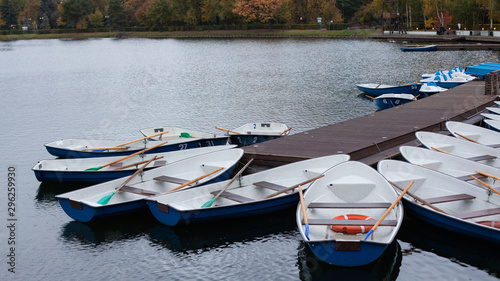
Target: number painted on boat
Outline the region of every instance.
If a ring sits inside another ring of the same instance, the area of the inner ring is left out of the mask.
[[[214,142],[212,141],[205,141],[205,145],[208,146],[215,146]]]
[[[182,150],[187,149],[187,143],[182,143],[184,144],[179,144],[179,149]]]
[[[253,143],[255,143],[253,144],[257,143],[258,137],[254,137]]]
[[[411,85],[411,89],[417,89],[417,86],[415,85]]]
[[[256,128],[256,124],[253,124],[254,128],[255,130]]]

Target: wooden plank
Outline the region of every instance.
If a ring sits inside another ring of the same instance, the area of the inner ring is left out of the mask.
[[[270,189],[277,191],[281,191],[287,189],[288,187],[280,185],[265,181],[262,181],[253,183],[256,187],[257,186]]]
[[[318,202],[313,202],[308,205],[308,208],[343,208],[347,209],[354,208],[389,208],[391,205],[391,203],[338,203]]]
[[[356,226],[373,226],[375,225],[377,221],[375,220],[343,220],[323,219],[308,219],[308,224],[311,225],[335,225]],[[383,226],[395,226],[397,225],[397,221],[395,220],[384,220],[378,225]],[[303,221],[302,224],[306,224]]]
[[[490,160],[498,158],[496,156],[488,155],[479,155],[481,156],[471,157],[466,159],[477,162],[480,161]]]
[[[230,200],[232,200],[240,203],[244,203],[253,202],[256,200],[250,198],[239,195],[225,191],[219,196]],[[215,196],[215,195],[219,193],[221,191],[215,191],[210,193]]]
[[[161,176],[159,177],[152,178],[155,180],[160,181],[173,183],[180,184],[184,184],[190,181],[187,180],[174,177],[166,176]]]
[[[124,186],[119,190],[122,191],[132,193],[145,196],[151,196],[160,194],[160,193],[155,191],[142,189],[129,186]]]
[[[434,204],[450,202],[462,200],[475,199],[476,197],[471,195],[465,194],[454,194],[456,195],[452,195],[436,197],[425,199],[426,202],[430,204]]]
[[[500,214],[500,208],[495,208],[491,209],[488,209],[477,211],[470,212],[459,214],[456,216],[462,219],[468,219],[472,218],[489,216],[494,215]]]
[[[479,179],[481,179],[487,177],[481,174],[470,174],[472,175],[467,175],[459,177],[455,177],[458,179],[464,181],[468,181],[475,180],[470,176],[473,176]]]

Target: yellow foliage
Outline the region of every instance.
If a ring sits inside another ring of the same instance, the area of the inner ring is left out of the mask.
[[[85,18],[81,19],[80,19],[76,25],[76,29],[87,29],[87,19]]]

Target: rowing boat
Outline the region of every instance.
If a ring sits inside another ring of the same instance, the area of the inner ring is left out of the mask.
[[[140,131],[145,137],[149,137],[158,133],[163,132],[168,132],[160,136],[153,137],[149,139],[156,140],[170,140],[182,138],[195,138],[199,139],[200,146],[213,146],[224,145],[228,143],[228,136],[223,135],[219,135],[187,129],[176,127],[158,127],[154,128],[150,128],[142,129]]]
[[[216,128],[220,130],[226,131],[230,138],[230,142],[239,146],[245,146],[259,143],[287,136],[290,133],[291,127],[289,127],[285,124],[272,122],[263,122],[259,123],[248,123],[241,126],[232,130],[228,130],[217,127]]]
[[[359,90],[373,96],[378,96],[383,94],[394,93],[398,93],[411,94],[417,96],[422,84],[418,83],[411,83],[403,85],[396,86],[392,85],[381,84],[371,83],[366,84],[360,84],[356,85]]]
[[[436,171],[401,161],[391,160],[384,160],[378,163],[378,170],[384,177],[395,185],[401,188],[414,181],[412,187],[403,198],[405,209],[424,221],[435,226],[452,232],[459,236],[466,235],[470,239],[481,239],[495,243],[500,243],[500,228],[495,227],[500,219],[500,195],[493,193],[450,176]]]
[[[306,189],[307,183],[313,181],[333,166],[345,161],[349,160],[349,155],[339,154],[300,161],[240,177],[233,181],[225,181],[146,199],[152,214],[162,223],[169,226],[188,224],[246,217],[266,214],[295,206],[298,202],[299,196],[296,187],[302,183]],[[208,204],[212,199],[216,198],[213,202]],[[219,197],[215,196],[220,193]]]
[[[298,205],[296,213],[296,222],[302,238],[316,256],[323,261],[330,264],[340,266],[361,266],[375,261],[394,240],[403,220],[403,206],[397,199],[397,194],[390,184],[374,169],[360,162],[351,161],[339,164],[327,172],[324,177],[313,183],[305,193],[303,203]]]
[[[495,167],[500,167],[500,150],[454,137],[430,132],[420,131],[415,133],[418,140],[427,148],[450,154]]]
[[[447,130],[454,136],[461,139],[464,139],[481,144],[495,148],[500,148],[500,133],[496,131],[482,127],[474,125],[461,122],[451,121],[447,121],[446,126]],[[499,125],[500,125],[500,121],[497,121]]]
[[[198,185],[219,182],[228,178],[237,163],[243,155],[243,150],[235,148],[212,152],[189,158],[146,171],[136,176],[132,176],[127,179],[121,178],[56,196],[62,208],[68,216],[78,221],[86,222],[96,219],[126,214],[143,210],[147,210],[146,198],[177,190],[181,188],[188,188]]]
[[[141,153],[129,158],[120,156],[110,157],[77,158],[65,159],[52,159],[39,161],[32,169],[38,181],[43,182],[68,183],[75,183],[96,184],[115,179],[132,175],[141,165],[154,158],[156,159],[144,170],[147,170],[187,158],[215,151],[227,149],[236,147],[233,145],[225,145],[223,146],[205,147],[182,150],[153,154],[145,154]]]

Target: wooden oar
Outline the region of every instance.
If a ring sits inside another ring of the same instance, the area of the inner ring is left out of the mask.
[[[291,127],[287,129],[278,135],[280,135],[280,136],[286,133],[292,129],[292,127]]]
[[[223,167],[222,167],[218,169],[206,174],[195,179],[185,183],[179,186],[165,192],[163,194],[171,192],[176,191],[189,185],[200,180],[213,174],[225,168]]]
[[[445,151],[441,149],[434,147],[432,147],[430,148],[440,152],[451,155],[454,155],[452,153]]]
[[[499,195],[500,195],[500,192],[492,187],[481,180],[477,178],[476,177],[471,175],[472,178],[484,186],[488,188],[495,193]]]
[[[444,213],[446,214],[447,213],[442,210],[429,203],[423,199],[413,194],[408,191],[407,192],[408,196],[409,195],[418,201],[427,206],[439,212]],[[391,182],[389,183],[401,191],[403,191],[403,189]]]
[[[126,180],[117,188],[116,187],[115,191],[110,194],[103,197],[97,202],[98,204],[105,205],[109,202],[113,195],[117,192],[131,180],[138,174],[143,171],[145,167],[149,165],[153,160],[155,158],[151,159],[144,165],[140,168]]]
[[[264,198],[267,199],[275,196],[286,192],[296,188],[300,185],[304,185],[311,182],[316,180],[324,176],[325,175],[321,175],[319,176],[314,178],[292,186],[277,192],[267,196],[267,197]]]
[[[469,141],[480,144],[480,143],[476,141],[461,134],[456,132],[454,132],[455,134]]]
[[[375,88],[375,89],[379,87],[379,86],[383,84],[382,83],[378,84]]]
[[[376,223],[373,227],[367,234],[364,240],[366,241],[372,234],[373,232],[378,226],[385,218],[396,205],[403,197],[406,193],[411,187],[413,185],[414,181],[411,181],[411,182],[401,193],[398,197],[386,211],[382,216]]]
[[[168,133],[168,131],[164,131],[166,132],[161,132],[153,135],[144,137],[136,140],[130,141],[122,144],[116,145],[118,146],[122,146],[133,143],[143,140],[147,140],[147,139],[155,137],[161,135]]]
[[[103,150],[116,150],[127,149],[130,147],[120,147],[116,146],[114,147],[110,147],[94,148],[90,148],[76,149],[79,151],[86,151]]]
[[[238,173],[222,188],[213,198],[202,205],[201,208],[205,208],[213,206],[212,205],[219,196],[237,179],[250,164],[253,160],[253,158],[252,157],[242,169],[240,169]]]
[[[167,143],[167,141],[166,141],[152,147],[136,152],[132,154],[119,159],[106,164],[98,167],[90,168],[86,169],[86,171],[95,170],[99,170],[103,168],[119,162],[127,159],[137,155],[153,149],[158,147],[162,145]]]
[[[301,187],[301,185],[299,185],[298,188],[300,200],[301,207],[304,219],[305,227],[305,232],[304,232],[307,239],[310,240],[309,235],[309,227],[307,215],[306,213],[305,204]]]
[[[135,163],[122,167],[121,167],[116,170],[121,170],[126,169],[131,167],[140,165],[145,163],[149,160],[144,160],[146,161],[143,161]],[[154,156],[153,161],[158,160],[164,158],[164,156],[160,156],[162,157],[155,157]]]
[[[243,134],[235,131],[234,131],[218,127],[215,127],[216,129],[228,132],[235,134]]]
[[[476,169],[476,173],[483,175],[487,177],[490,177],[496,180],[500,180],[500,177],[498,177],[494,175],[489,174],[481,171],[477,171]]]
[[[375,99],[375,98],[368,95],[365,95],[366,97],[372,99],[372,100]]]

